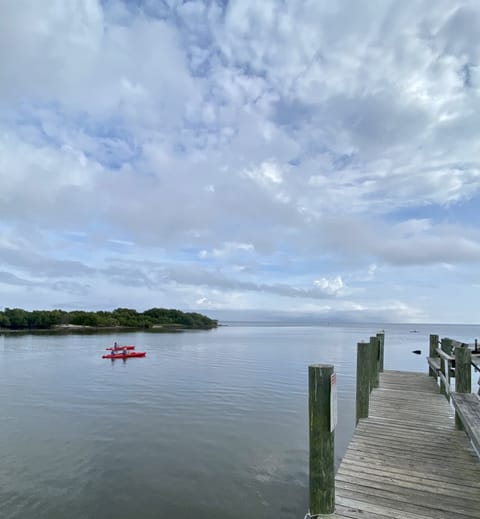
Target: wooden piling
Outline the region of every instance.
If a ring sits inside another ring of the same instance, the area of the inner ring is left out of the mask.
[[[385,334],[384,332],[380,332],[376,334],[376,335],[379,341],[379,355],[378,370],[381,374],[384,370],[384,344]]]
[[[379,353],[379,341],[377,337],[370,337],[370,382],[371,380],[370,389],[370,393],[373,388],[379,388],[379,371],[378,367]]]
[[[458,393],[471,393],[471,352],[467,345],[462,345],[462,347],[455,347],[455,391]],[[460,418],[457,412],[455,414],[455,422],[457,429],[463,430],[463,426]]]
[[[309,370],[309,428],[310,450],[309,503],[310,515],[334,513],[335,509],[334,449],[334,424],[330,423],[334,417],[331,413],[336,413],[336,409],[331,409],[332,385],[332,375],[334,375],[334,365],[310,365]]]
[[[439,345],[439,336],[437,335],[432,334],[430,335],[429,350],[429,357],[437,357],[439,356],[437,351],[436,351]],[[429,376],[435,377],[436,379],[437,375],[436,372],[430,365],[429,368]]]
[[[359,420],[363,418],[367,418],[369,413],[370,378],[370,343],[360,342],[357,346],[356,393],[356,424],[358,424]]]

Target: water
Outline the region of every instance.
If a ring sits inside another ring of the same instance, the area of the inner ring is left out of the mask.
[[[307,509],[308,487],[307,365],[314,363],[335,363],[339,396],[336,436],[336,461],[340,460],[353,432],[356,343],[385,328],[385,369],[427,371],[428,334],[435,333],[471,343],[480,333],[479,326],[381,325],[331,327],[230,325],[211,331],[175,333],[128,333],[120,335],[0,335],[0,516],[5,519],[102,519],[150,519],[162,517],[219,519],[303,517]],[[116,340],[147,351],[147,358],[112,362],[100,358],[104,348]],[[412,349],[422,349],[422,356],[412,355]]]

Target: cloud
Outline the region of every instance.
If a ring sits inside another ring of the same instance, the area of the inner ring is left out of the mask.
[[[0,45],[5,49],[0,74],[0,260],[5,282],[28,279],[53,302],[64,291],[66,304],[92,299],[121,307],[126,287],[131,287],[133,300],[192,306],[285,309],[326,299],[333,302],[328,312],[356,312],[364,318],[378,314],[369,293],[397,319],[444,314],[446,309],[418,309],[414,297],[388,304],[389,288],[400,278],[416,294],[421,279],[431,280],[422,302],[451,298],[436,269],[443,264],[444,275],[453,282],[480,260],[480,239],[475,220],[480,192],[478,113],[480,109],[479,57],[480,7],[473,1],[427,3],[421,0],[406,3],[368,2],[284,1],[179,2],[70,0],[42,5],[32,0],[6,1],[0,6]]]
[[[330,280],[325,279],[315,280],[309,287],[299,287],[284,283],[276,283],[270,284],[251,281],[246,281],[229,277],[220,272],[189,267],[184,268],[179,267],[171,268],[167,268],[161,272],[161,276],[164,281],[169,280],[183,285],[202,286],[223,291],[252,292],[258,292],[272,294],[285,297],[294,298],[301,298],[324,299],[334,297],[342,294],[344,285],[340,277]]]
[[[344,288],[344,284],[341,276],[337,276],[333,279],[322,278],[314,281],[314,285],[320,289],[323,293],[331,295],[337,295],[341,294]]]
[[[31,287],[35,286],[35,283],[25,279],[20,278],[17,276],[9,272],[1,271],[0,274],[0,284],[11,285]]]
[[[216,258],[228,256],[230,257],[235,256],[253,253],[254,251],[254,246],[251,244],[245,243],[229,242],[225,242],[221,248],[216,248],[211,251],[204,250],[200,251],[199,256],[201,258],[206,258],[211,257]]]
[[[95,273],[95,269],[88,266],[79,261],[67,260],[62,260],[30,250],[24,245],[18,244],[15,246],[0,244],[0,265],[7,266],[24,272],[31,276],[46,278],[74,277],[91,275]]]
[[[81,110],[94,117],[113,118],[149,127],[176,125],[185,101],[197,95],[186,66],[186,60],[177,43],[177,34],[175,28],[159,19],[142,16],[129,16],[120,21],[110,20],[98,0],[70,0],[45,7],[31,0],[23,0],[20,6],[16,2],[8,1],[2,6],[4,25],[0,42],[3,48],[10,48],[11,52],[3,59],[2,95],[11,101],[30,99],[40,103],[54,102],[73,115]]]
[[[477,263],[480,259],[480,235],[477,229],[451,224],[439,224],[433,225],[429,220],[409,220],[390,226],[371,220],[346,217],[322,222],[323,237],[327,247],[346,257],[352,258],[375,258],[391,265],[433,265],[443,263]]]

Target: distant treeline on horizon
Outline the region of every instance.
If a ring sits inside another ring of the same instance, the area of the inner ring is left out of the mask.
[[[116,327],[149,328],[161,326],[170,327],[177,327],[195,329],[210,329],[218,326],[218,322],[204,315],[193,312],[184,312],[174,309],[152,308],[143,312],[138,312],[134,309],[118,308],[112,311],[100,311],[92,312],[84,311],[44,310],[27,311],[19,308],[7,308],[0,312],[0,328],[12,330],[38,329],[49,329],[57,327],[79,326],[105,328]]]

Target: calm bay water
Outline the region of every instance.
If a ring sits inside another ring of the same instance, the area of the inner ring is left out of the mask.
[[[277,518],[303,518],[308,506],[308,430],[307,399],[308,365],[314,363],[335,363],[339,395],[336,437],[336,459],[340,460],[353,432],[356,343],[385,328],[385,368],[427,372],[428,334],[435,333],[468,342],[480,336],[480,326],[434,325],[268,326],[231,324],[212,331],[173,333],[137,333],[80,335],[0,335],[0,517],[7,519],[149,519],[166,517],[206,519]],[[147,350],[147,358],[113,362],[101,359],[104,349],[115,341],[136,345],[139,351]],[[422,356],[411,354],[413,349],[422,349]]]

